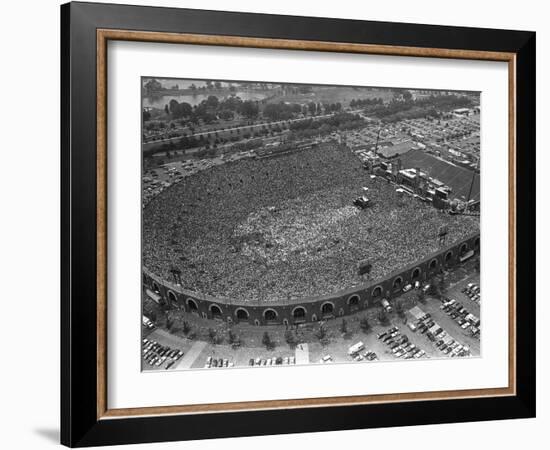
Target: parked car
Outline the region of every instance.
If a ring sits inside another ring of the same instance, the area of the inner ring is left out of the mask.
[[[364,342],[359,342],[353,345],[354,346],[349,347],[348,352],[349,355],[352,356],[363,350],[365,347],[363,343]]]

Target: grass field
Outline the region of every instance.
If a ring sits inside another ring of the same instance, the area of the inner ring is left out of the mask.
[[[310,102],[333,103],[340,102],[344,106],[348,106],[350,101],[356,99],[362,99],[381,98],[387,102],[393,97],[393,93],[388,90],[375,91],[370,89],[338,86],[313,86],[313,93],[301,94],[277,95],[269,100],[269,103],[287,102],[306,103]]]
[[[431,176],[440,180],[452,188],[453,190],[452,196],[458,198],[467,198],[473,175],[475,176],[470,199],[479,200],[480,196],[480,180],[479,175],[467,169],[451,164],[426,153],[420,150],[412,150],[401,156],[402,168],[413,168],[417,167],[426,172]]]

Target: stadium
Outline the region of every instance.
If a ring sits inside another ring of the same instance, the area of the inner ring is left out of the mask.
[[[201,171],[176,183],[149,201],[143,211],[143,280],[145,292],[154,300],[208,318],[261,325],[298,323],[345,315],[376,304],[382,299],[394,297],[410,282],[427,280],[444,267],[456,264],[479,249],[479,220],[476,216],[451,215],[419,200],[400,194],[391,183],[380,177],[371,177],[357,157],[345,146],[332,143],[298,148],[293,150],[230,162]],[[354,198],[368,196],[369,207],[359,208],[354,205]],[[440,229],[449,230],[443,242],[439,237]]]

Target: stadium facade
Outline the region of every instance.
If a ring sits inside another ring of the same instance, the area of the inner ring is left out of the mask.
[[[171,309],[178,309],[208,319],[224,321],[231,323],[243,322],[258,326],[267,325],[289,325],[307,322],[313,322],[343,316],[378,305],[383,298],[391,299],[400,295],[404,287],[417,281],[426,282],[446,268],[454,267],[480,252],[480,234],[476,233],[449,245],[443,246],[437,251],[417,261],[376,280],[372,280],[361,285],[327,295],[297,299],[288,299],[271,302],[251,302],[235,301],[229,298],[214,297],[184,289],[180,285],[161,278],[143,267],[143,293],[154,301]]]

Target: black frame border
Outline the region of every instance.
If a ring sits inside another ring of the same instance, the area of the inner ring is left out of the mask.
[[[535,132],[535,94],[536,36],[533,32],[273,15],[76,2],[61,6],[61,386],[61,443],[71,447],[324,431],[534,417],[536,408],[535,389]],[[100,28],[300,40],[505,52],[516,53],[516,274],[516,396],[409,402],[218,413],[97,419],[97,318],[96,135],[96,30]]]

